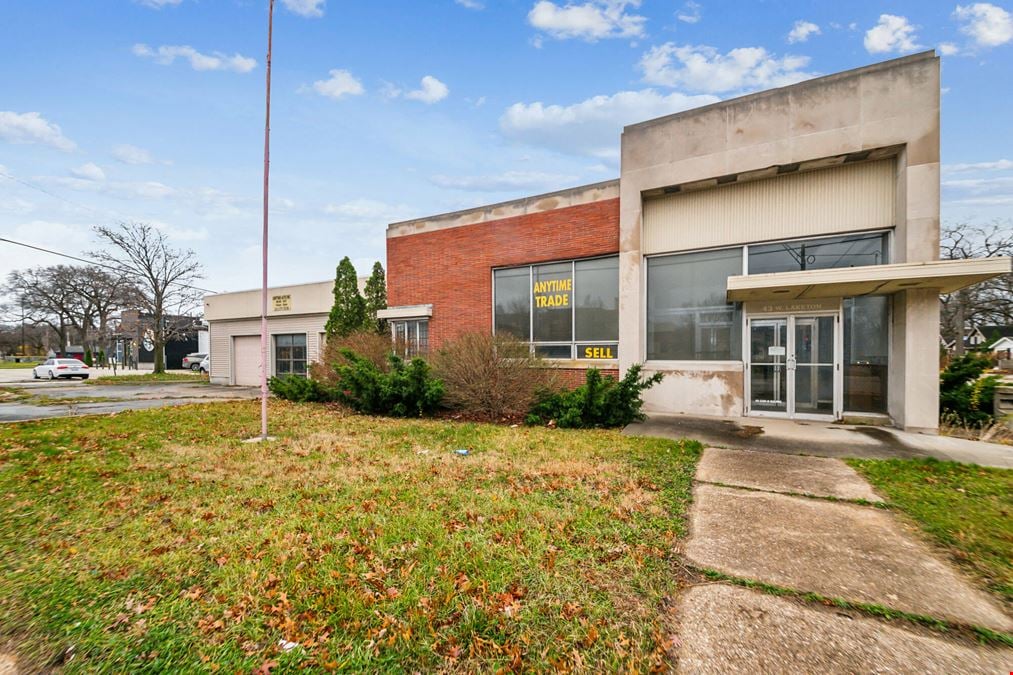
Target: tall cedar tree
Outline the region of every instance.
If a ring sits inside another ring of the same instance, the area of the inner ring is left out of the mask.
[[[356,270],[347,256],[342,259],[337,267],[333,293],[334,301],[325,329],[328,337],[339,336],[346,336],[353,332],[362,328],[366,319],[366,303],[359,291]]]
[[[384,268],[378,260],[373,266],[371,275],[365,284],[364,295],[366,310],[366,328],[381,334],[387,332],[387,321],[382,319],[377,319],[377,311],[387,308],[387,298]]]

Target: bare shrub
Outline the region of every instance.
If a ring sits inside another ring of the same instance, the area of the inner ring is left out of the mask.
[[[444,402],[454,408],[475,416],[490,419],[494,418],[523,416],[528,412],[539,391],[556,388],[555,373],[543,360],[531,354],[528,346],[512,338],[481,333],[468,333],[446,344],[431,358],[437,376],[445,383]]]
[[[357,331],[345,336],[333,336],[327,339],[323,352],[318,362],[314,362],[310,367],[310,374],[312,378],[326,384],[336,385],[338,379],[333,367],[336,363],[344,364],[348,362],[340,351],[344,349],[349,349],[373,363],[383,372],[387,372],[389,368],[389,355],[395,352],[396,345],[389,334],[381,334],[371,331]]]

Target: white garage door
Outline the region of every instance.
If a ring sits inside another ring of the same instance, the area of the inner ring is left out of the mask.
[[[233,364],[234,370],[233,381],[235,385],[254,386],[260,386],[260,363],[261,359],[260,336],[233,337]]]

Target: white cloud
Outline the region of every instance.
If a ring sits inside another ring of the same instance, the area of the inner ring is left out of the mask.
[[[143,43],[133,45],[132,51],[136,56],[153,59],[157,63],[163,65],[171,65],[178,57],[187,60],[193,69],[199,71],[208,71],[221,70],[247,73],[253,70],[257,65],[257,61],[252,58],[243,56],[237,53],[231,56],[216,51],[210,54],[204,54],[187,45],[164,45],[154,49]]]
[[[155,9],[160,9],[167,6],[178,6],[183,0],[133,0],[138,4]]]
[[[282,0],[282,4],[290,11],[300,16],[308,18],[318,18],[323,16],[326,0]]]
[[[548,148],[570,154],[590,156],[613,160],[618,157],[619,139],[623,126],[712,103],[718,100],[717,96],[703,95],[692,96],[677,92],[666,95],[651,89],[638,91],[624,91],[608,96],[604,95],[596,96],[572,105],[546,105],[541,102],[527,103],[516,103],[509,107],[500,118],[500,130],[508,138],[527,144]]]
[[[457,4],[468,9],[476,10],[480,10],[484,9],[484,4],[476,0],[454,0]]]
[[[494,175],[460,176],[435,175],[430,178],[432,183],[440,187],[465,191],[492,192],[519,190],[546,190],[559,189],[577,182],[578,176],[563,175],[532,171],[508,171]]]
[[[1003,8],[989,3],[977,3],[965,6],[958,5],[953,15],[962,23],[960,30],[974,40],[977,45],[984,47],[993,47],[1008,43],[1013,39],[1013,16]]]
[[[701,18],[701,5],[693,0],[688,0],[684,5],[682,10],[676,14],[678,20],[690,24],[695,24],[699,22]]]
[[[364,93],[364,89],[360,81],[353,76],[349,71],[341,69],[333,69],[329,71],[330,78],[326,80],[318,80],[313,83],[312,89],[321,95],[338,100],[344,96],[356,96]]]
[[[734,49],[723,55],[710,46],[678,46],[672,42],[650,49],[642,58],[639,65],[644,74],[644,80],[649,83],[671,87],[682,87],[692,91],[714,93],[783,86],[813,77],[815,73],[802,70],[809,62],[809,57],[788,55],[780,58],[775,57],[761,47],[746,47]]]
[[[901,52],[911,51],[919,48],[915,31],[915,26],[911,25],[906,17],[887,14],[881,14],[877,25],[867,31],[865,35],[864,45],[869,53]]]
[[[1013,169],[1013,161],[1006,159],[999,159],[1001,160],[972,163],[960,163],[943,165],[942,169],[944,173],[952,173],[972,171],[1008,170]]]
[[[427,104],[432,104],[440,101],[447,97],[449,93],[449,89],[446,84],[431,75],[427,75],[422,78],[419,89],[407,92],[404,98],[420,101]]]
[[[75,177],[90,181],[100,182],[106,180],[105,172],[97,165],[91,162],[88,162],[78,167],[70,169],[70,173]]]
[[[111,154],[114,158],[123,163],[133,165],[143,165],[156,163],[149,150],[140,147],[128,144],[121,144],[114,147]]]
[[[0,211],[17,215],[25,215],[35,210],[36,206],[33,202],[17,197],[0,197]]]
[[[59,126],[48,121],[37,112],[18,113],[11,111],[0,111],[0,138],[9,142],[19,144],[31,144],[36,143],[50,146],[65,152],[70,152],[76,149],[76,144],[65,136]]]
[[[55,222],[41,219],[27,222],[20,222],[11,229],[5,230],[4,236],[14,240],[48,248],[55,248],[66,251],[87,251],[92,245],[90,228],[77,224]],[[18,246],[0,246],[0,268],[6,271],[44,265],[50,265],[67,262],[64,258]],[[60,246],[54,247],[54,242],[58,242]]]
[[[813,35],[821,35],[821,28],[816,24],[812,22],[803,20],[799,20],[794,23],[792,30],[789,33],[787,39],[788,43],[796,43],[805,42]]]
[[[938,48],[941,55],[946,56],[950,56],[955,55],[959,53],[959,49],[957,45],[953,43],[949,42],[943,42],[938,45]]]
[[[412,215],[412,211],[408,206],[391,204],[384,202],[362,198],[335,204],[329,204],[324,207],[324,213],[345,222],[359,222],[368,221],[384,224],[406,219]]]
[[[1013,187],[1013,176],[1003,176],[999,177],[964,179],[955,179],[942,181],[942,187],[949,189],[955,189],[962,190],[977,194],[992,192],[998,189],[1004,190]]]
[[[528,21],[533,27],[559,39],[579,38],[590,41],[606,38],[640,37],[644,35],[645,17],[627,12],[628,7],[638,7],[641,0],[592,0],[579,4],[568,4],[561,6],[548,0],[539,0],[528,13]]]

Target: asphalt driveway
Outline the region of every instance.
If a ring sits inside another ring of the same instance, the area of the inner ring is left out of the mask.
[[[0,401],[0,423],[93,414],[104,414],[179,405],[254,398],[260,393],[256,387],[231,387],[190,382],[125,385],[88,385],[79,381],[35,382],[7,383],[8,388],[25,395],[21,399]]]

